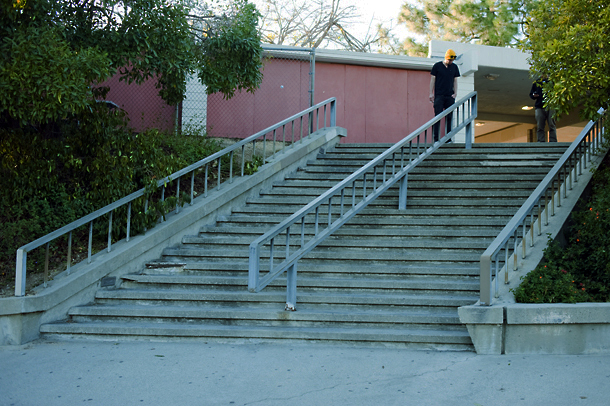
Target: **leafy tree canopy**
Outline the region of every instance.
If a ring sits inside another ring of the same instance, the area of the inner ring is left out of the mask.
[[[525,17],[530,0],[415,0],[404,3],[399,16],[399,22],[406,25],[408,29],[413,35],[407,38],[399,47],[401,53],[417,56],[423,56],[427,55],[429,41],[433,39],[449,41],[467,42],[478,41],[477,44],[496,46],[511,46],[516,45],[523,34],[522,28],[525,21]]]
[[[582,118],[588,120],[596,117],[597,110],[601,107],[608,109],[610,94],[610,5],[607,0],[549,0],[542,2],[536,2],[528,20],[527,37],[524,43],[524,49],[532,52],[531,69],[534,76],[548,75],[549,81],[545,86],[545,96],[547,104],[557,110],[558,114],[562,115],[578,107],[582,107],[581,114]]]
[[[105,90],[94,85],[118,72],[122,80],[139,83],[151,78],[156,78],[160,96],[169,104],[176,104],[184,98],[186,76],[196,71],[211,92],[221,92],[230,98],[237,89],[254,90],[261,82],[261,58],[260,35],[257,29],[259,14],[255,7],[244,0],[237,0],[227,5],[211,7],[186,0],[0,0],[0,123],[22,126],[44,124],[81,112],[97,97],[103,97]]]

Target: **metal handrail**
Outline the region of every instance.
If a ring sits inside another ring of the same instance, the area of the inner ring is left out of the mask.
[[[297,263],[300,259],[367,206],[390,187],[400,181],[398,208],[405,211],[407,202],[407,178],[410,171],[462,129],[466,129],[466,149],[471,148],[473,124],[477,114],[477,97],[475,91],[458,101],[450,108],[438,115],[320,196],[251,243],[249,249],[249,274],[248,289],[252,292],[259,292],[285,271],[287,272],[287,289],[286,310],[294,310],[296,305],[296,285]],[[441,141],[433,142],[432,127],[452,112],[456,120],[455,127]],[[277,249],[276,236],[285,235],[284,249],[285,258],[280,264],[274,265],[274,255]],[[291,253],[290,228],[300,223],[300,246]],[[306,243],[305,238],[306,218],[312,218],[313,228],[313,236]],[[264,247],[268,247],[265,264],[269,272],[261,277],[261,257]],[[326,226],[322,225],[320,219],[322,206],[327,206],[326,215]],[[333,198],[340,199],[333,214]],[[347,195],[351,195],[351,208],[345,209],[349,204]]]
[[[513,270],[518,270],[517,256],[519,242],[522,246],[522,258],[526,258],[527,234],[527,220],[529,216],[529,247],[534,246],[535,235],[542,235],[542,222],[544,217],[545,226],[549,224],[549,215],[554,216],[556,207],[561,207],[562,190],[563,198],[567,198],[567,191],[572,189],[572,182],[577,182],[582,170],[587,168],[587,161],[591,162],[592,156],[600,146],[604,135],[605,110],[601,109],[597,112],[601,115],[595,122],[590,121],[530,196],[486,250],[480,257],[480,305],[492,305],[492,296],[498,297],[498,275],[500,271],[500,252],[504,250],[505,284],[508,280],[508,274],[510,243],[512,239]],[[537,233],[533,232],[537,223]],[[521,227],[521,237],[517,234]]]
[[[262,155],[263,161],[294,146],[296,142],[300,142],[315,131],[326,127],[327,120],[330,127],[336,126],[336,98],[330,98],[256,133],[165,178],[158,181],[157,186],[162,188],[161,200],[165,199],[165,187],[172,182],[176,182],[177,196],[180,197],[180,179],[189,174],[191,187],[190,204],[193,205],[195,194],[194,186],[195,172],[200,169],[205,169],[204,189],[203,198],[208,196],[208,176],[211,163],[217,162],[218,172],[218,180],[217,189],[221,190],[221,185],[227,182],[233,183],[233,158],[235,151],[241,148],[241,176],[244,176],[246,145],[252,144],[252,157],[256,150],[256,142],[263,142]],[[27,253],[34,249],[46,244],[46,252],[44,282],[46,288],[48,279],[49,243],[59,237],[68,234],[67,274],[70,274],[72,258],[72,233],[75,229],[89,224],[88,255],[87,261],[91,264],[92,257],[93,222],[109,213],[108,242],[107,252],[111,252],[112,244],[112,215],[114,211],[127,204],[126,235],[125,241],[130,241],[131,209],[132,203],[146,194],[146,190],[143,188],[121,199],[17,249],[16,262],[15,296],[24,296],[26,287],[27,265]],[[229,179],[224,182],[221,181],[221,158],[229,156]],[[273,143],[273,153],[267,156],[266,150],[268,141]],[[281,150],[276,150],[276,141],[282,145]],[[177,202],[176,213],[180,212],[180,206]],[[278,140],[278,131],[283,132]],[[148,206],[148,199],[145,203],[145,211]],[[295,124],[299,126],[295,133]],[[319,125],[322,117],[322,126]]]

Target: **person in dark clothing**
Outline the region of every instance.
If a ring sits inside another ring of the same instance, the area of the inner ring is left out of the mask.
[[[434,114],[438,115],[455,103],[455,99],[457,94],[457,79],[460,75],[459,68],[453,63],[456,58],[456,54],[453,50],[448,49],[445,55],[444,61],[435,63],[431,71],[430,92],[430,100],[433,104],[434,110]],[[436,123],[433,127],[434,140],[435,142],[439,140],[440,123]],[[447,115],[445,120],[446,124],[446,133],[451,132],[452,113]]]
[[[537,124],[537,142],[545,142],[546,140],[545,124],[548,122],[549,130],[549,142],[557,142],[557,138],[555,118],[555,111],[552,109],[545,108],[544,103],[543,91],[542,87],[544,83],[548,82],[547,77],[542,77],[542,78],[533,83],[529,96],[535,101],[535,116]]]

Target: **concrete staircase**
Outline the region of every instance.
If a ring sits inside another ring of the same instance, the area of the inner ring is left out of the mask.
[[[110,340],[133,339],[162,340],[176,339],[217,340],[297,340],[386,345],[424,349],[473,350],[467,329],[458,320],[457,307],[474,303],[478,298],[479,257],[569,145],[559,144],[477,144],[469,151],[457,143],[443,146],[409,175],[408,210],[397,211],[398,190],[394,187],[298,263],[297,312],[283,311],[286,292],[285,278],[280,278],[262,292],[255,294],[247,292],[248,245],[257,237],[369,161],[390,146],[378,144],[341,144],[302,169],[214,224],[201,229],[198,235],[185,236],[180,246],[168,247],[158,261],[147,264],[140,273],[123,277],[119,288],[102,288],[97,292],[95,303],[71,309],[68,321],[42,325],[41,333],[48,338],[83,337]]]

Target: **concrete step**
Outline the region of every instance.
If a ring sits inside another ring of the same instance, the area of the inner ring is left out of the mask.
[[[331,309],[300,307],[298,311],[292,312],[270,308],[256,308],[252,307],[242,308],[203,305],[194,307],[182,306],[174,306],[160,307],[141,305],[124,305],[108,306],[93,305],[71,308],[70,315],[76,322],[88,322],[104,320],[110,321],[145,320],[168,323],[178,319],[187,319],[194,323],[201,323],[220,324],[229,318],[233,321],[232,325],[261,325],[265,324],[276,326],[288,325],[293,326],[311,326],[315,323],[324,323],[330,326],[341,324],[367,323],[367,328],[374,325],[380,327],[389,323],[397,327],[401,324],[436,325],[452,326],[446,330],[459,330],[463,329],[456,311],[441,308],[433,311],[427,308],[418,308],[395,310],[391,309],[379,310],[373,312],[336,306]]]
[[[262,304],[276,304],[276,309],[283,310],[286,296],[285,289],[272,290],[252,293],[242,290],[209,290],[177,289],[131,289],[99,290],[96,294],[96,304],[146,304],[193,305],[208,305],[212,303],[222,305],[231,305],[237,307],[243,307]],[[378,306],[384,308],[395,306],[405,306],[457,307],[475,303],[478,297],[471,292],[464,293],[454,292],[450,294],[428,291],[381,295],[376,292],[350,291],[333,291],[308,291],[298,292],[298,309],[302,306],[323,305],[339,305],[359,307],[364,306]]]
[[[442,224],[430,225],[416,225],[406,228],[401,224],[388,224],[387,228],[381,229],[368,224],[364,226],[345,226],[341,228],[328,238],[351,236],[360,238],[381,237],[395,238],[412,237],[431,237],[436,238],[459,237],[465,238],[476,237],[488,237],[495,238],[499,226],[493,227],[482,227],[478,225],[466,226],[447,226]],[[256,227],[261,224],[257,222],[251,226],[231,225],[228,223],[223,223],[221,227],[217,226],[205,226],[200,229],[200,237],[215,238],[214,235],[226,235],[243,237],[248,236],[252,241],[267,230],[264,226]],[[313,236],[313,223],[305,225],[305,236]],[[300,230],[291,230],[291,236],[300,237],[301,233]]]
[[[319,155],[318,159],[247,201],[242,207],[232,207],[232,214],[219,217],[216,224],[202,227],[197,235],[185,235],[180,245],[166,248],[158,260],[147,263],[140,273],[123,276],[119,288],[102,288],[97,291],[94,304],[71,309],[68,322],[42,325],[41,332],[48,338],[87,338],[111,340],[212,340],[240,342],[250,340],[260,342],[297,341],[393,346],[399,348],[473,350],[466,327],[459,323],[457,307],[474,303],[478,299],[479,257],[569,144],[476,144],[470,151],[457,144],[444,145],[410,174],[407,210],[397,210],[398,190],[395,186],[298,262],[297,312],[283,311],[286,298],[286,278],[283,274],[260,293],[247,292],[248,270],[248,244],[388,148],[389,144],[341,144]],[[293,249],[300,245],[300,225],[291,230]],[[313,217],[305,221],[305,240],[313,236]],[[328,205],[320,209],[320,223],[327,222]],[[332,207],[333,219],[337,218],[341,206],[337,198]],[[263,258],[260,263],[262,275],[268,268],[270,260]],[[282,262],[285,252],[275,251],[274,263]],[[367,178],[367,187],[372,188],[373,176]],[[387,160],[386,168],[391,170],[392,162]]]
[[[478,265],[454,264],[431,264],[415,265],[402,263],[398,264],[385,264],[381,267],[378,263],[366,264],[361,262],[356,264],[349,264],[349,269],[343,264],[331,264],[327,263],[313,264],[304,261],[299,267],[299,275],[307,275],[312,274],[324,276],[330,276],[348,272],[352,278],[364,276],[368,277],[372,275],[378,276],[409,275],[442,276],[442,277],[463,276],[478,277],[480,271]],[[248,264],[245,260],[240,262],[235,260],[210,262],[190,262],[188,260],[184,262],[158,261],[147,263],[145,268],[142,272],[146,274],[158,274],[179,273],[199,275],[200,271],[227,273],[231,275],[247,275],[248,269]]]
[[[376,291],[426,291],[477,292],[479,287],[477,278],[416,276],[394,277],[356,277],[346,272],[344,278],[335,273],[332,277],[317,274],[301,272],[297,282],[298,289],[314,290],[327,289],[347,289],[371,292]],[[158,274],[153,275],[145,274],[123,276],[121,288],[134,289],[144,283],[148,287],[171,289],[178,287],[182,289],[196,289],[200,291],[204,289],[247,289],[247,274],[237,275],[233,273],[229,275],[203,274],[196,275]],[[286,277],[279,277],[268,286],[286,289]]]
[[[105,340],[122,340],[126,339],[143,340],[179,341],[188,339],[234,341],[255,340],[259,342],[289,341],[294,343],[300,341],[319,341],[352,344],[363,344],[376,343],[386,345],[394,345],[400,348],[439,350],[463,350],[472,351],[472,343],[466,330],[454,331],[409,328],[403,329],[335,328],[309,328],[305,327],[285,328],[262,326],[198,325],[179,323],[96,323],[48,324],[41,326],[41,332],[49,338],[93,338]]]

